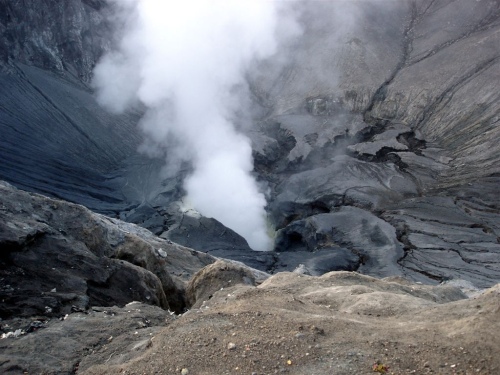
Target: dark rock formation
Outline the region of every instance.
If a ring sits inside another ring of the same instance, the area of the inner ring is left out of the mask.
[[[4,62],[12,62],[21,63],[37,67],[64,75],[68,73],[79,80],[89,83],[95,64],[104,51],[110,48],[113,35],[109,17],[113,11],[106,0],[86,0],[70,1],[59,3],[48,0],[25,0],[14,3],[8,0],[1,0],[0,5],[0,59]]]
[[[33,373],[70,374],[80,372],[98,363],[104,364],[113,359],[113,364],[118,357],[123,361],[131,360],[143,354],[152,344],[152,335],[157,333],[174,319],[169,313],[155,306],[134,302],[120,308],[116,306],[108,307],[95,307],[85,312],[72,312],[62,320],[56,319],[39,318],[36,330],[22,335],[17,338],[9,338],[1,341],[0,370],[5,373],[20,374],[27,372]],[[8,326],[4,324],[2,328],[9,332],[23,330],[28,326],[33,325],[33,320],[19,319],[10,323]]]
[[[355,270],[376,276],[383,277],[402,274],[397,262],[403,255],[403,249],[396,236],[396,231],[392,226],[368,212],[354,207],[344,207],[333,213],[315,215],[303,220],[294,222],[278,233],[277,244],[277,250],[287,251],[304,250],[314,252],[318,250],[322,250],[321,262],[324,268],[329,254],[331,258],[330,264],[331,270]],[[335,266],[334,258],[340,263]]]
[[[477,286],[482,287],[488,286],[500,277],[500,249],[498,221],[498,205],[491,205],[492,200],[487,200],[488,194],[498,190],[499,179],[485,180],[480,182],[473,190],[477,193],[482,190],[486,193],[481,200],[465,187],[459,190],[461,197],[434,196],[410,199],[403,202],[396,209],[388,210],[381,216],[397,229],[399,240],[405,244],[405,255],[398,263],[410,272],[418,272],[440,281],[460,278],[471,281]],[[492,186],[488,189],[489,182]]]
[[[132,301],[139,301],[180,312],[185,308],[184,291],[185,283],[197,270],[214,261],[213,257],[176,245],[156,237],[146,230],[123,222],[93,213],[81,206],[20,191],[5,183],[0,183],[0,318],[5,319],[14,317],[45,316],[52,317],[66,314],[73,310],[85,310],[93,306],[105,306],[122,305]]]

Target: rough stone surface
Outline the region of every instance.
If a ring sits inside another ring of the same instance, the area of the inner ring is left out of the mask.
[[[34,373],[66,374],[83,372],[88,368],[98,364],[113,364],[124,363],[138,357],[149,349],[152,345],[154,336],[174,319],[172,315],[158,307],[136,302],[132,302],[122,307],[99,307],[95,306],[84,312],[75,312],[71,313],[63,319],[50,319],[39,317],[37,321],[43,326],[32,332],[26,333],[15,339],[11,338],[3,339],[0,343],[2,350],[0,357],[0,370],[5,373],[20,374],[25,372]],[[32,323],[31,319],[19,319],[2,323],[2,330],[10,332],[16,329],[24,329]]]
[[[76,364],[78,374],[163,373],[195,373],[218,374],[228,372],[263,373],[278,371],[294,374],[327,373],[338,374],[373,374],[372,364],[379,361],[395,373],[415,372],[423,374],[494,373],[500,364],[496,354],[499,343],[497,334],[499,294],[498,285],[468,300],[456,287],[448,285],[430,286],[414,284],[400,277],[394,277],[382,280],[350,272],[332,272],[319,277],[282,273],[272,276],[258,286],[238,284],[217,292],[201,307],[174,318],[155,307],[138,304],[117,308],[94,308],[86,314],[72,313],[63,321],[54,320],[46,323],[46,327],[19,337],[1,340],[2,371],[8,369],[14,373],[71,371]],[[218,270],[222,278],[227,270]],[[62,350],[66,344],[72,350]]]
[[[350,264],[345,269],[357,270],[361,272],[375,276],[383,277],[402,274],[397,262],[403,255],[403,248],[396,236],[396,231],[392,226],[368,212],[354,207],[343,207],[337,212],[315,215],[303,220],[294,222],[278,232],[277,241],[277,250],[288,251],[305,250],[313,252],[322,249],[324,258],[326,258],[325,250],[329,250],[333,256],[343,259],[339,265]],[[336,266],[329,271],[342,269],[343,268]],[[345,248],[350,249],[348,253]]]
[[[433,279],[442,281],[455,278],[468,280],[479,287],[485,287],[491,285],[491,280],[496,280],[500,277],[499,234],[497,223],[499,210],[483,202],[479,202],[472,196],[464,195],[461,199],[437,196],[433,197],[417,198],[406,200],[395,209],[385,211],[382,217],[396,228],[401,242],[405,244],[405,256],[399,261],[400,265],[410,273],[415,272],[425,275]]]
[[[101,54],[111,46],[112,31],[109,16],[113,10],[105,0],[80,0],[57,3],[49,0],[26,0],[16,3],[6,0],[1,0],[0,5],[0,59],[4,62],[19,62],[63,74],[68,73],[85,82],[90,80],[92,70]]]
[[[0,369],[7,373],[56,373],[99,374],[179,372],[217,374],[235,371],[260,373],[275,369],[294,374],[324,373],[345,374],[371,374],[373,363],[380,361],[396,373],[414,372],[425,374],[494,373],[500,364],[496,352],[499,344],[496,330],[499,324],[498,307],[500,295],[498,285],[468,298],[455,286],[448,283],[436,286],[414,284],[401,277],[378,279],[353,272],[333,272],[317,277],[284,272],[259,281],[255,284],[239,282],[211,292],[212,298],[178,317],[155,306],[134,302],[121,307],[93,307],[85,311],[75,311],[60,319],[13,319],[1,321],[4,335],[19,329],[24,332],[17,337],[11,336],[0,340]],[[228,280],[228,273],[251,276],[227,262],[215,262],[199,272],[203,280]]]
[[[121,305],[135,300],[179,311],[185,307],[184,287],[187,280],[202,267],[216,260],[212,257],[163,240],[142,228],[94,213],[81,206],[20,191],[2,181],[0,185],[0,231],[1,269],[0,310],[2,319],[18,316],[25,317],[35,315],[58,316],[69,312],[72,308],[85,309],[92,305],[110,306]]]
[[[199,308],[203,303],[211,298],[215,292],[240,284],[249,285],[254,286],[263,282],[269,275],[252,269],[241,264],[231,263],[221,260],[219,260],[204,268],[195,274],[189,282],[186,288],[186,297],[188,305],[193,308]]]

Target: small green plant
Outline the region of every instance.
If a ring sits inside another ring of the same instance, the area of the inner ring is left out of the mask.
[[[382,361],[376,361],[373,365],[372,369],[374,370],[372,371],[382,374],[386,374],[390,367],[384,364],[380,362]]]

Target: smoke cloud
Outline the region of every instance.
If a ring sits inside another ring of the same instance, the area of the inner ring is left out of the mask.
[[[142,150],[151,154],[168,153],[167,161],[173,166],[181,160],[192,162],[193,171],[184,184],[189,202],[203,215],[215,218],[244,237],[254,250],[266,250],[270,248],[270,239],[266,233],[265,198],[252,175],[253,167],[252,151],[249,139],[237,131],[231,119],[242,103],[237,93],[245,92],[245,71],[257,60],[272,56],[278,48],[278,34],[284,31],[278,27],[279,3],[266,0],[201,0],[179,1],[149,0],[114,0],[115,4],[126,17],[121,17],[123,32],[116,50],[105,55],[95,69],[94,83],[100,104],[119,114],[137,103],[147,108],[140,125],[147,137]],[[289,22],[290,33],[295,31]]]

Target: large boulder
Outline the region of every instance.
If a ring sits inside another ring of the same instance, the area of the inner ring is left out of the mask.
[[[215,292],[230,287],[240,284],[254,286],[263,282],[269,275],[259,271],[250,268],[236,262],[230,262],[222,260],[218,260],[202,269],[195,274],[188,284],[186,290],[186,298],[189,306],[195,308],[199,308],[203,303],[211,298]]]

